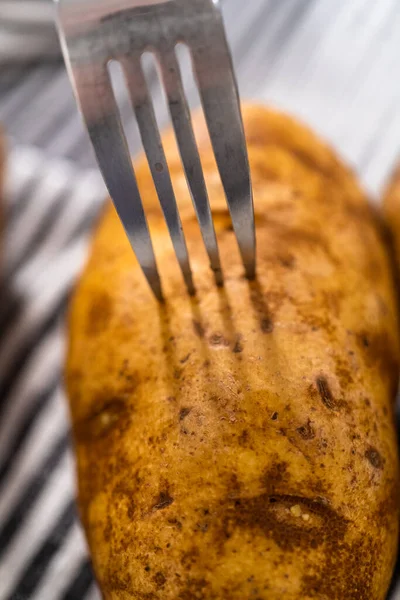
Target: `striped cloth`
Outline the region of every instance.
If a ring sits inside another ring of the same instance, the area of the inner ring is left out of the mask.
[[[64,395],[62,379],[65,339],[63,318],[72,283],[82,266],[87,250],[88,232],[105,196],[104,186],[97,171],[90,170],[81,172],[73,165],[61,160],[50,162],[37,150],[18,147],[9,156],[6,183],[6,259],[0,309],[0,599],[74,600],[98,598],[75,508],[73,460],[70,447],[67,405]]]
[[[0,66],[0,119],[6,126],[12,146],[7,179],[7,230],[5,276],[0,297],[0,600],[94,600],[99,598],[93,579],[75,509],[73,463],[68,434],[68,418],[61,377],[65,347],[64,315],[71,286],[85,259],[89,231],[105,196],[74,102],[66,75],[60,61]],[[226,23],[243,96],[269,102],[299,115],[330,141],[357,170],[368,191],[376,197],[400,151],[400,87],[395,78],[400,69],[398,42],[400,31],[400,8],[397,0],[283,0],[223,0]],[[121,80],[115,77],[116,92],[133,153],[140,149],[139,140]],[[10,33],[10,21],[2,20],[1,8],[15,11],[39,1],[47,11],[51,2],[44,0],[0,0],[0,62],[4,62],[5,26]],[[153,65],[147,67],[160,124],[168,119]],[[186,64],[184,79],[192,107],[199,102]],[[400,600],[400,566],[397,566],[390,600]],[[25,56],[19,43],[12,58],[14,63]],[[13,40],[18,39],[18,26],[13,27]],[[39,56],[32,48],[30,58]]]
[[[51,0],[0,0],[0,62],[13,62],[35,57],[53,57],[59,54],[59,46],[54,24],[55,5]]]

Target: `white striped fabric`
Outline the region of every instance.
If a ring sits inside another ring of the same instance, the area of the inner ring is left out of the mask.
[[[54,25],[54,13],[55,9],[52,0],[0,0],[0,62],[11,62],[31,59],[35,57],[57,56],[59,52],[59,47]]]
[[[75,509],[73,460],[70,448],[68,413],[62,385],[62,370],[65,348],[63,314],[71,286],[83,264],[87,251],[88,233],[105,197],[104,185],[97,171],[81,171],[72,164],[61,160],[49,161],[38,150],[20,147],[12,150],[8,164],[6,186],[6,271],[0,305],[0,327],[2,332],[0,346],[0,600],[19,599],[54,600],[95,598],[97,593],[87,556],[86,547]]]

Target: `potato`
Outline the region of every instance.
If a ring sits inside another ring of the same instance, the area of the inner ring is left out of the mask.
[[[397,279],[400,273],[400,163],[392,173],[384,193],[383,202],[384,216],[388,228],[390,239],[390,246],[396,270],[398,271],[397,275]]]
[[[257,279],[250,283],[245,277],[215,165],[200,118],[196,122],[225,276],[225,287],[215,287],[171,133],[165,137],[198,294],[188,297],[160,212],[148,169],[142,159],[136,168],[151,227],[166,299],[162,306],[153,298],[111,205],[107,208],[94,239],[91,257],[72,301],[67,379],[78,463],[80,509],[98,581],[106,600],[323,600],[384,600],[396,555],[399,511],[398,460],[393,408],[399,370],[399,341],[396,297],[381,224],[352,175],[310,131],[287,116],[251,104],[243,109],[253,181],[258,247]]]

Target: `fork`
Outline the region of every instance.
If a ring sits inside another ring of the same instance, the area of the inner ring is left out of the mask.
[[[189,293],[194,295],[195,291],[185,238],[150,94],[142,67],[141,58],[144,52],[151,51],[156,57],[165,91],[171,120],[189,188],[216,283],[222,286],[223,278],[216,236],[202,168],[176,53],[176,45],[183,42],[189,48],[194,73],[209,134],[232,220],[234,230],[247,277],[255,277],[255,230],[251,181],[237,86],[225,32],[219,0],[56,0],[58,28],[65,60],[78,105],[86,125],[103,178],[143,272],[157,299],[163,300],[161,283],[149,231],[108,69],[109,61],[118,61],[122,67],[142,142],[175,252]]]

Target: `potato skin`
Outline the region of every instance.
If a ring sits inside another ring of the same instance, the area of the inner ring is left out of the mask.
[[[397,283],[399,283],[400,269],[400,162],[394,170],[389,180],[383,195],[383,207],[384,217],[389,234],[390,247],[397,277]]]
[[[152,298],[112,207],[108,207],[95,236],[91,257],[72,301],[67,381],[78,461],[79,503],[97,577],[106,600],[309,600],[384,600],[396,555],[398,528],[398,460],[393,408],[399,368],[399,345],[396,298],[381,226],[352,175],[310,131],[287,116],[250,104],[243,109],[253,180],[257,228],[258,276],[255,282],[245,280],[215,165],[200,120],[196,120],[225,276],[225,287],[215,288],[170,132],[165,138],[197,287],[197,297],[188,298],[160,213],[148,170],[143,161],[138,163],[138,178],[152,226],[155,248],[163,278],[166,302],[161,306]]]

